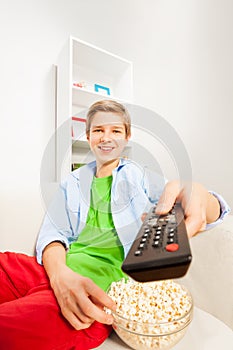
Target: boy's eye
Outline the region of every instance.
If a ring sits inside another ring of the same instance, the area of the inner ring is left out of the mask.
[[[102,132],[102,129],[94,129],[93,132],[98,132],[96,133],[101,132]]]
[[[122,133],[122,131],[118,129],[113,130],[114,133]]]

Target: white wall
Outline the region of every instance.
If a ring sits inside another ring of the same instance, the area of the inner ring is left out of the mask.
[[[223,194],[233,207],[233,170],[232,159],[233,101],[232,97],[233,79],[233,23],[231,17],[233,9],[233,2],[229,0],[101,0],[56,0],[2,0],[0,4],[0,41],[1,45],[0,66],[0,90],[1,94],[0,111],[1,124],[0,133],[1,146],[0,229],[0,250],[15,250],[33,253],[33,247],[43,215],[44,209],[40,194],[40,162],[47,143],[54,130],[54,76],[53,65],[66,40],[72,35],[133,61],[135,82],[135,99],[136,103],[152,109],[168,120],[176,129],[184,142],[192,161],[194,178],[207,186]]]

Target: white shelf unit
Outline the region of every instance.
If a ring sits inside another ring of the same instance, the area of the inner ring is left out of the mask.
[[[86,111],[91,104],[99,100],[106,99],[113,99],[123,103],[133,103],[133,67],[132,62],[93,45],[71,36],[69,40],[62,51],[58,61],[57,98],[57,176],[59,181],[70,172],[73,163],[81,163],[90,161],[92,157],[87,141],[85,141],[85,123],[82,121],[72,120],[72,116],[82,120],[86,118]],[[106,88],[95,91],[95,84]],[[72,138],[71,128],[74,132]],[[78,87],[73,84],[83,86]],[[108,94],[108,88],[110,93]]]

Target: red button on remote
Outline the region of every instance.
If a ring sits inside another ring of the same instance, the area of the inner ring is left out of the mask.
[[[173,252],[178,250],[179,249],[179,245],[175,243],[170,244],[166,245],[166,250],[169,252]]]

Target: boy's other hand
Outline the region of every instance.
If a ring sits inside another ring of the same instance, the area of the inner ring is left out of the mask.
[[[59,272],[50,279],[51,285],[53,289],[62,313],[63,315],[73,327],[77,330],[88,328],[95,320],[101,323],[108,324],[113,324],[113,317],[105,312],[102,308],[106,307],[115,311],[116,306],[110,297],[90,279],[82,276],[73,271],[65,265],[61,265]]]

